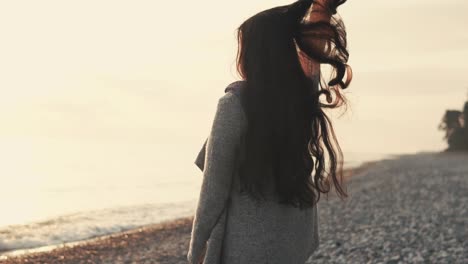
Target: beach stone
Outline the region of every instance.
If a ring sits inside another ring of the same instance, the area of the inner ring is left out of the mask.
[[[319,204],[320,224],[319,228],[321,245],[306,263],[340,263],[342,255],[348,258],[349,263],[467,263],[467,246],[466,237],[468,237],[466,224],[468,217],[468,154],[452,154],[426,153],[402,156],[380,162],[360,173],[352,176],[348,186],[349,198],[344,203],[331,194],[328,199],[321,200]],[[336,251],[337,241],[339,241],[340,251]]]

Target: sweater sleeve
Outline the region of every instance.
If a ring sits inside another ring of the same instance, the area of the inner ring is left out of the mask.
[[[227,93],[218,99],[217,107],[210,133],[206,142],[206,150],[204,163],[203,178],[197,207],[192,226],[191,238],[187,258],[190,263],[199,264],[203,256],[207,242],[213,229],[222,213],[228,198],[229,194],[242,132],[244,128],[244,114],[238,97],[231,93]]]

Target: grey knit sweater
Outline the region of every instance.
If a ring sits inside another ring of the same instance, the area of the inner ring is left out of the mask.
[[[189,251],[187,257],[189,263],[199,264],[203,258],[205,264],[300,264],[304,263],[319,244],[318,231],[317,206],[303,210],[278,203],[273,188],[268,187],[269,193],[267,201],[257,201],[239,192],[239,181],[237,175],[236,164],[238,157],[241,139],[247,128],[247,120],[241,104],[240,98],[233,92],[227,89],[226,93],[218,99],[216,111],[210,133],[205,144],[197,157],[196,163],[203,159],[203,179],[198,204],[193,222]],[[243,85],[242,81],[231,83],[228,87]]]

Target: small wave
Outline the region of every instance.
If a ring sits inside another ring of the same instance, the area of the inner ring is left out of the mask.
[[[56,218],[24,225],[12,225],[0,228],[0,252],[4,252],[23,249],[28,249],[62,244],[68,242],[73,242],[124,231],[137,228],[146,225],[156,223],[175,218],[193,215],[195,206],[195,201],[188,201],[188,202],[173,204],[152,204],[129,207],[124,207],[83,212],[61,216]]]

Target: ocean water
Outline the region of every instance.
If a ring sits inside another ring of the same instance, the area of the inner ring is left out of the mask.
[[[185,21],[167,28],[164,13],[150,1],[138,4],[110,3],[90,3],[70,4],[45,1],[30,9],[41,12],[28,12],[21,4],[12,1],[0,3],[0,27],[5,36],[1,43],[0,120],[0,252],[53,245],[109,234],[194,213],[202,176],[193,162],[208,133],[218,98],[228,83],[234,80],[232,64],[235,57],[235,41],[232,32],[240,20],[263,8],[286,3],[278,1],[239,1],[232,5],[232,12],[218,14],[211,12],[202,17],[191,10],[204,5],[190,2],[179,16],[189,18],[196,30],[187,33]],[[468,59],[467,2],[462,0],[432,1],[413,0],[404,2],[363,0],[346,4],[340,11],[347,24],[354,77],[352,85],[345,93],[349,101],[348,110],[342,115],[338,112],[331,113],[348,168],[393,155],[444,150],[443,133],[437,129],[445,109],[460,109],[466,99],[468,84]],[[160,42],[161,33],[171,36],[171,42]],[[122,20],[122,14],[133,15],[134,19]],[[177,49],[177,56],[186,60],[173,59]],[[84,12],[88,20],[81,20]],[[213,19],[220,21],[213,27]],[[192,45],[186,46],[189,37]],[[215,3],[205,0],[206,5]]]
[[[59,245],[63,243],[85,240],[95,237],[133,229],[150,224],[157,223],[179,217],[189,216],[193,215],[194,201],[187,202],[160,204],[144,204],[133,206],[117,206],[113,208],[85,211],[81,211],[82,209],[76,208],[76,213],[66,214],[54,217],[41,221],[34,221],[28,224],[21,224],[5,226],[0,228],[0,253],[13,253],[17,250],[24,249],[32,249],[50,246]],[[61,199],[68,199],[66,196]]]

